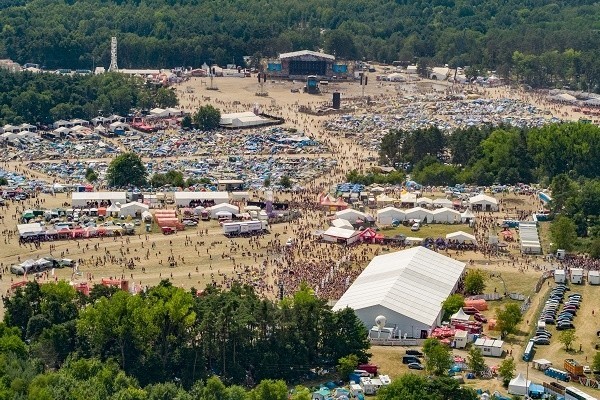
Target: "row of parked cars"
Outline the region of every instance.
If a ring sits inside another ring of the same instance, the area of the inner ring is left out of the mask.
[[[551,293],[543,308],[539,321],[549,325],[555,325],[557,330],[574,329],[573,321],[580,306],[582,295],[575,293],[569,294],[565,300],[565,292],[569,290],[565,284],[560,284],[552,289]],[[550,339],[552,335],[546,328],[538,326],[533,340],[536,345],[546,345],[550,343]],[[562,304],[562,311],[560,309]]]
[[[420,351],[412,349],[408,349],[405,356],[403,356],[402,362],[407,365],[409,369],[422,370],[425,368],[420,358],[424,356]]]

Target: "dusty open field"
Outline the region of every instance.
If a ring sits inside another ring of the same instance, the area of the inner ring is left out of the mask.
[[[121,277],[141,286],[154,285],[162,279],[170,279],[176,286],[202,288],[212,281],[221,283],[236,279],[252,283],[266,295],[273,296],[274,269],[281,256],[278,246],[291,237],[299,237],[327,225],[322,212],[308,212],[295,224],[273,225],[270,234],[258,239],[227,239],[221,233],[221,228],[214,222],[200,222],[199,226],[174,235],[142,234],[121,238],[89,239],[53,242],[54,250],[50,252],[49,243],[42,243],[39,250],[29,245],[20,246],[16,237],[8,238],[7,231],[14,231],[16,223],[14,216],[24,209],[33,207],[33,199],[22,203],[12,203],[0,211],[5,218],[0,223],[4,242],[0,247],[0,263],[5,268],[21,260],[47,255],[62,256],[80,261],[79,273],[75,274],[69,269],[56,270],[55,276],[45,276],[40,280],[64,279],[68,281],[98,283],[102,277]],[[309,198],[316,199],[317,193],[342,180],[345,173],[354,168],[363,169],[372,164],[364,159],[373,155],[345,138],[328,136],[320,125],[329,117],[300,114],[296,111],[299,105],[314,106],[331,101],[330,92],[317,96],[291,92],[290,88],[300,88],[302,83],[283,82],[267,83],[268,97],[255,96],[258,86],[255,79],[222,78],[215,80],[217,91],[207,90],[208,79],[195,78],[177,87],[182,106],[190,111],[203,104],[212,104],[224,111],[248,111],[256,103],[267,113],[284,117],[287,126],[297,128],[328,143],[333,151],[330,156],[338,160],[338,170],[313,182],[304,182]],[[481,268],[491,273],[502,275],[504,282],[497,278],[488,280],[488,290],[502,292],[516,292],[532,296],[534,284],[541,272],[533,267],[550,268],[542,259],[509,259],[518,255],[513,248],[509,253],[491,258],[475,252],[449,253],[452,257],[472,263],[472,267]],[[348,251],[334,245],[316,244],[310,240],[302,240],[294,250],[296,259],[338,259],[350,255],[354,255],[356,268],[364,267],[374,254],[384,251],[381,247],[363,245]],[[592,318],[591,311],[598,303],[598,288],[583,287],[580,291],[584,296],[583,306],[575,322],[583,352],[573,356],[581,362],[592,357],[592,333],[598,329],[597,312]],[[447,90],[442,84],[402,84],[374,82],[364,90],[368,96],[393,95],[399,92]],[[383,372],[394,376],[403,371],[400,360],[404,348],[376,348],[372,350],[374,362],[381,366]],[[526,321],[532,322],[542,295],[536,295],[520,329],[524,334],[511,339],[509,347],[518,362],[517,372],[525,372],[526,366],[521,360],[522,346],[530,329]],[[550,346],[539,346],[537,357],[546,357],[560,367],[566,354],[560,349],[555,335]],[[533,198],[511,196],[504,199],[506,207],[528,210],[538,209]],[[362,95],[358,83],[328,85],[327,92],[340,91],[343,99]],[[46,194],[40,197],[45,208],[59,207],[70,198],[60,193],[55,197]],[[567,118],[579,118],[577,114],[568,115],[569,109],[546,104],[539,99],[529,98],[535,103]],[[489,96],[523,98],[528,95],[504,89],[494,89],[487,92]],[[0,283],[0,291],[5,294],[11,283],[22,279],[3,271]],[[24,170],[22,163],[14,162],[2,166],[31,176],[44,177],[40,174]],[[476,381],[473,386],[496,389],[498,381],[488,382]],[[485,313],[493,318],[496,309],[502,302],[490,303],[491,310]],[[499,218],[511,217],[513,211],[509,209],[495,216]],[[130,270],[124,266],[129,259],[134,259],[135,268]],[[500,360],[489,359],[488,365],[496,365]],[[170,267],[170,259],[176,261],[177,267]],[[530,370],[530,377],[539,374]]]

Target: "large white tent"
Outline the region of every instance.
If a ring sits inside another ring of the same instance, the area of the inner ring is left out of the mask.
[[[227,203],[229,200],[229,196],[227,192],[212,191],[196,192],[183,191],[181,192],[175,192],[174,195],[175,204],[178,206],[189,207],[191,201],[213,201],[215,205],[223,203]]]
[[[458,232],[453,232],[446,235],[446,239],[456,241],[459,243],[470,242],[474,244],[478,244],[477,243],[475,236],[471,234],[467,233],[463,231],[456,231]]]
[[[339,218],[331,221],[331,225],[334,227],[347,229],[354,230],[354,229],[351,223],[348,221],[344,219]]]
[[[431,212],[432,213],[433,223],[457,223],[461,222],[461,216],[459,212],[455,210],[449,208],[445,208],[436,209]]]
[[[408,210],[407,209],[405,213],[406,217],[406,220],[419,220],[422,222],[431,222],[433,217],[433,216],[432,212],[428,210],[421,207],[415,207]]]
[[[145,204],[135,201],[122,205],[119,211],[119,215],[127,217],[129,216],[134,217],[138,214],[141,216],[143,212],[147,211],[149,210],[149,206]]]
[[[416,201],[417,206],[425,207],[432,206],[433,204],[433,200],[427,197],[421,197],[417,199],[417,203]]]
[[[401,210],[394,207],[387,207],[377,211],[377,220],[380,224],[387,225],[391,225],[394,220],[403,221],[405,220],[405,211]]]
[[[400,200],[402,205],[408,207],[414,207],[416,204],[417,198],[416,194],[412,193],[402,193],[401,196]]]
[[[444,198],[440,198],[433,200],[433,206],[436,207],[440,208],[441,207],[446,207],[451,208],[453,205],[452,201],[448,199]]]
[[[208,208],[211,218],[216,218],[218,217],[217,213],[222,212],[228,212],[232,214],[238,214],[239,212],[239,207],[237,206],[226,203],[221,203]]]
[[[402,336],[406,333],[409,337],[426,337],[435,326],[441,323],[443,301],[456,290],[458,282],[465,269],[465,263],[453,259],[420,246],[375,257],[332,308],[338,311],[350,306],[366,327],[372,327],[377,316],[384,315],[392,326],[397,326]]]
[[[337,227],[331,226],[326,231],[322,232],[321,236],[324,241],[334,243],[340,243],[351,244],[355,242],[359,239],[360,232],[348,229]]]
[[[513,378],[509,383],[508,393],[522,396],[527,395],[527,389],[531,382],[527,380],[525,376],[520,372],[517,377]]]
[[[489,196],[485,194],[481,194],[474,196],[469,199],[469,205],[470,209],[474,210],[487,211],[498,211],[499,207],[498,206],[498,201],[493,197]]]
[[[360,219],[364,221],[367,219],[367,214],[364,213],[360,211],[352,209],[347,209],[336,212],[335,215],[337,218],[346,220],[353,224],[356,223],[357,219]]]
[[[118,202],[121,204],[126,204],[126,192],[72,192],[72,207],[85,207],[90,202],[111,201],[112,205]]]

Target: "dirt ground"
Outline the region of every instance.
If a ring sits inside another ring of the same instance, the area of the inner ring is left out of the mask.
[[[23,210],[34,206],[33,199],[20,203],[11,203],[0,211],[4,218],[0,223],[4,242],[0,247],[0,266],[4,268],[0,281],[0,293],[7,293],[10,284],[23,279],[7,273],[4,269],[22,260],[48,255],[79,260],[79,270],[76,274],[70,269],[56,270],[54,276],[47,274],[40,278],[42,282],[63,279],[68,281],[97,283],[103,278],[122,278],[142,287],[156,284],[162,279],[170,279],[175,285],[185,288],[195,287],[201,289],[211,282],[222,284],[235,279],[251,283],[264,295],[273,296],[275,292],[273,271],[282,254],[276,249],[290,237],[298,237],[328,224],[325,215],[319,211],[307,211],[301,220],[293,224],[272,225],[270,234],[257,238],[225,239],[217,222],[200,222],[197,228],[190,228],[174,235],[146,234],[140,231],[138,235],[121,238],[88,239],[52,242],[52,252],[49,243],[42,243],[39,250],[30,245],[19,245],[16,236],[8,237],[8,231],[15,232],[16,216]],[[289,89],[304,86],[301,82],[268,82],[265,88],[269,93],[268,97],[255,96],[258,86],[254,78],[221,78],[214,81],[219,90],[207,90],[208,78],[194,78],[176,87],[183,108],[193,112],[199,105],[212,104],[225,112],[247,111],[257,104],[267,113],[284,117],[287,126],[297,128],[329,144],[340,168],[316,181],[304,183],[309,197],[316,199],[317,193],[343,180],[346,172],[353,168],[363,169],[373,164],[365,161],[366,156],[375,156],[347,139],[329,136],[320,126],[329,117],[301,114],[296,111],[299,105],[315,107],[331,101],[330,91],[341,91],[342,99],[362,96],[362,89],[357,83],[333,84],[326,88],[327,93],[317,96],[293,92]],[[491,258],[475,252],[448,252],[451,256],[494,274],[500,273],[505,281],[491,278],[488,282],[489,290],[506,291],[533,295],[533,286],[543,269],[552,267],[540,258],[516,258],[519,252],[511,245],[507,253]],[[357,268],[364,267],[373,256],[386,250],[378,246],[361,245],[349,251],[334,245],[318,244],[304,239],[294,250],[297,259],[315,259],[319,258],[341,259],[350,253],[355,256]],[[591,311],[597,303],[597,288],[585,287],[580,291],[584,296],[583,306],[575,322],[584,352],[573,355],[580,361],[591,357],[593,337],[588,335],[599,327]],[[447,85],[432,82],[403,84],[375,82],[364,90],[367,96],[392,96],[399,92],[448,90]],[[373,361],[392,377],[403,371],[400,360],[403,348],[373,347]],[[527,99],[566,118],[580,118],[565,107],[559,108],[531,95],[502,88],[480,91],[484,96]],[[511,195],[505,198],[505,209],[493,218],[505,218],[518,210],[537,210],[537,201],[531,197]],[[560,349],[555,335],[550,346],[540,346],[535,358],[546,357],[560,367],[565,354]],[[64,194],[39,196],[44,208],[59,207],[70,198]],[[517,372],[525,372],[526,365],[521,360],[521,347],[527,337],[520,336],[513,340],[512,349],[518,364]],[[31,172],[17,161],[2,166],[32,177],[42,178],[42,174]],[[533,313],[542,298],[538,294],[521,327],[522,332],[530,331],[525,321],[534,321]],[[473,385],[494,390],[499,381],[476,381]],[[124,263],[134,258],[135,269],[128,269]],[[492,304],[487,316],[493,316],[498,304]],[[488,365],[496,365],[500,360],[490,359]],[[170,259],[176,260],[177,267],[170,267]],[[530,376],[537,374],[530,369]]]

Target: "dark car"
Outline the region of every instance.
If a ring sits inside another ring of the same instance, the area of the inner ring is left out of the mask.
[[[409,363],[408,366],[409,369],[422,370],[424,370],[424,366],[422,364],[418,363]]]
[[[473,307],[463,307],[463,310],[465,314],[470,315],[474,315],[476,314],[480,311]]]
[[[413,349],[409,349],[404,353],[407,355],[411,355],[421,357],[423,356],[423,353],[418,350]]]
[[[565,322],[558,324],[556,327],[557,330],[562,330],[573,329],[574,327],[575,326],[571,323],[568,323]]]
[[[483,323],[487,323],[487,318],[482,314],[478,313],[473,315],[475,320]]]
[[[550,344],[550,340],[548,339],[549,338],[536,336],[536,337],[533,338],[534,343],[537,345],[548,345]]]

